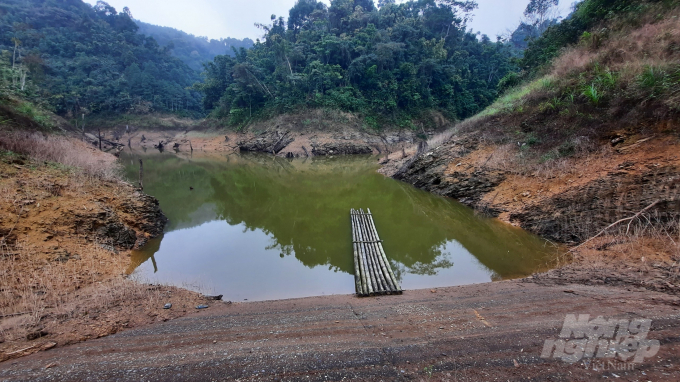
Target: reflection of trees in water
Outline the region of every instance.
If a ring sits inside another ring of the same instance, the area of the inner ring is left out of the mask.
[[[158,156],[145,159],[145,185],[151,194],[159,198],[164,211],[171,220],[171,228],[200,225],[203,219],[222,219],[233,225],[244,224],[247,230],[262,230],[272,238],[266,249],[276,249],[285,256],[293,255],[307,267],[327,265],[347,273],[353,273],[349,208],[372,208],[377,227],[398,278],[405,272],[421,274],[436,274],[437,270],[454,266],[445,254],[446,243],[456,240],[499,278],[530,274],[542,260],[537,254],[542,242],[522,231],[491,220],[478,218],[468,209],[445,198],[437,197],[400,182],[385,178],[374,172],[376,166],[373,160],[342,157],[292,161],[265,155],[235,156],[221,162],[179,159],[173,156]],[[133,167],[127,170],[133,177],[138,169]],[[198,214],[202,207],[208,212]]]
[[[438,258],[434,261],[430,263],[426,263],[418,262],[409,267],[409,273],[420,275],[428,275],[432,276],[437,274],[440,269],[446,269],[450,268],[455,264],[445,257],[443,258]]]
[[[266,249],[264,250],[276,250],[280,253],[280,257],[290,256],[295,254],[294,249],[292,246],[284,246],[279,243],[275,239],[270,236],[270,244],[264,248]]]
[[[348,273],[353,272],[353,260],[345,254],[351,253],[351,243],[349,237],[349,218],[346,198],[342,194],[351,194],[357,174],[337,174],[326,173],[323,168],[305,168],[305,171],[288,171],[289,168],[271,170],[271,167],[257,166],[241,166],[218,174],[210,181],[214,190],[219,213],[232,225],[244,223],[249,229],[260,229],[269,234],[276,243],[268,248],[286,249],[286,253],[293,253],[305,265],[309,267],[328,264]],[[333,185],[337,181],[341,186]]]
[[[443,252],[444,246],[440,245],[441,246],[433,246],[431,249],[435,256],[433,260],[429,262],[417,261],[408,265],[392,260],[389,261],[398,281],[402,282],[402,278],[405,273],[433,276],[438,274],[441,269],[448,269],[454,266],[454,262],[450,260],[451,255],[447,252]]]
[[[353,273],[353,262],[351,256],[351,231],[348,212],[350,208],[360,206],[370,207],[385,220],[407,222],[392,233],[385,233],[378,227],[383,239],[398,243],[399,252],[388,254],[409,266],[417,262],[432,263],[441,253],[440,248],[448,239],[441,229],[434,229],[431,219],[425,214],[418,216],[408,212],[412,203],[405,198],[401,185],[374,173],[374,162],[343,158],[335,159],[314,160],[304,167],[299,161],[292,162],[296,171],[270,171],[273,160],[264,161],[268,166],[241,166],[219,174],[212,181],[221,214],[227,217],[230,224],[245,223],[248,227],[262,229],[272,235],[281,247],[292,247],[297,258],[308,267],[329,264],[348,273]]]

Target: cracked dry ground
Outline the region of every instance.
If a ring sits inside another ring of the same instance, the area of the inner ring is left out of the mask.
[[[0,364],[0,379],[16,381],[101,381],[110,380],[179,381],[240,380],[245,381],[278,380],[290,381],[315,380],[489,381],[498,380],[567,381],[604,379],[670,381],[680,380],[680,305],[677,297],[645,290],[583,285],[551,286],[519,281],[508,281],[488,284],[407,292],[403,295],[360,299],[353,296],[333,296],[277,301],[216,305],[196,315],[137,329]],[[557,337],[568,313],[631,319],[643,317],[654,320],[649,337],[661,342],[660,352],[631,371],[587,370],[583,364],[568,364],[558,360],[541,359],[540,354],[545,340]]]

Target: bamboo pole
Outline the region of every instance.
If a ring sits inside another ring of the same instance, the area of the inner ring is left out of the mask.
[[[368,282],[366,278],[367,274],[366,275],[365,264],[362,258],[361,248],[359,247],[357,231],[356,224],[356,218],[354,214],[354,210],[352,210],[352,218],[353,240],[353,244],[357,251],[359,266],[358,271],[360,275],[361,287],[361,296],[368,296]]]
[[[365,217],[367,223],[366,228],[372,241],[374,241],[373,246],[374,255],[379,266],[381,271],[381,275],[383,278],[386,285],[390,292],[395,292],[398,290],[393,283],[389,274],[388,269],[388,265],[383,259],[380,252],[379,248],[380,244],[380,240],[376,233],[372,229],[372,217],[370,214],[366,214]]]
[[[359,214],[358,217],[358,230],[361,243],[362,250],[364,253],[368,270],[368,275],[370,279],[371,283],[372,289],[373,294],[379,293],[381,288],[376,277],[376,271],[369,251],[367,246],[365,242],[366,240],[362,228],[362,223]]]
[[[382,243],[378,243],[379,250],[383,259],[388,266],[388,272],[393,282],[397,292],[402,292],[401,287],[395,275],[394,274],[392,269],[389,265],[389,261],[385,253]],[[371,218],[371,229],[374,233],[377,239],[378,235],[377,230],[374,223]],[[370,209],[367,209],[369,214],[372,216]]]
[[[365,240],[362,233],[361,226],[360,215],[357,214],[357,232],[360,246],[362,253],[362,257],[366,265],[367,275],[367,279],[369,282],[369,295],[373,295],[378,290],[378,286],[377,281],[375,278],[375,272],[366,247],[364,242]]]
[[[362,211],[361,219],[362,221],[362,229],[363,233],[366,243],[365,243],[374,271],[374,273],[377,283],[379,286],[381,294],[388,292],[388,287],[384,278],[381,271],[380,265],[377,261],[376,255],[374,249],[375,246],[368,232],[366,218]]]
[[[354,272],[355,286],[355,291],[357,295],[361,295],[362,291],[361,290],[360,273],[358,267],[358,252],[353,238],[352,248],[353,247]]]
[[[358,223],[356,217],[356,211],[352,209],[352,220],[355,243],[358,251],[359,259],[360,264],[359,269],[361,273],[362,289],[362,295],[367,296],[371,294],[372,290],[370,284],[370,279],[367,273],[367,267],[365,259],[364,260],[362,249],[359,242],[359,238],[357,225]]]
[[[369,232],[367,218],[369,217],[360,209],[361,214],[360,216],[362,233],[370,260],[373,266],[375,277],[378,284],[380,288],[381,292],[385,292],[389,291],[388,283],[386,281],[376,255],[375,246],[374,240]]]
[[[366,227],[369,233],[369,236],[374,243],[373,245],[373,249],[376,260],[379,265],[381,270],[381,274],[390,292],[397,292],[398,289],[391,278],[389,271],[389,264],[382,257],[380,250],[380,240],[376,232],[372,229],[373,225],[372,219],[372,215],[368,214],[364,215],[367,222],[367,226]]]
[[[357,295],[362,295],[363,293],[361,279],[361,273],[359,268],[358,251],[356,240],[356,235],[354,231],[353,222],[352,223],[353,249],[354,259],[355,281],[355,288]],[[355,218],[351,213],[351,220]]]
[[[370,268],[366,258],[365,253],[362,246],[360,242],[361,238],[359,229],[359,225],[358,216],[355,215],[355,221],[357,232],[357,244],[359,249],[360,255],[360,259],[362,263],[362,267],[361,268],[363,276],[363,280],[365,281],[365,290],[367,296],[373,295],[374,289],[370,275]]]

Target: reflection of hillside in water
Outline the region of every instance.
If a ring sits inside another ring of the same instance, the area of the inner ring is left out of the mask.
[[[265,231],[272,239],[267,248],[277,248],[284,255],[293,255],[307,267],[327,265],[348,273],[353,273],[351,234],[348,212],[350,208],[371,208],[386,250],[398,273],[434,274],[438,269],[450,267],[454,261],[443,250],[448,242],[456,240],[499,279],[530,274],[546,262],[544,242],[525,232],[493,220],[477,218],[470,209],[450,200],[438,197],[377,174],[374,160],[354,158],[316,158],[292,161],[263,155],[232,156],[218,160],[182,159],[172,155],[156,155],[145,159],[145,191],[158,197],[165,213],[170,218],[169,231],[197,226],[205,222],[218,219],[226,220],[230,225],[244,224],[248,229]],[[137,169],[133,164],[126,170],[133,180]]]

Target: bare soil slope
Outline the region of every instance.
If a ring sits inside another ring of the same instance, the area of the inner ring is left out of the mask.
[[[0,151],[0,361],[18,357],[41,350],[111,334],[123,329],[182,316],[204,300],[197,294],[176,288],[153,286],[128,280],[123,273],[129,264],[130,250],[143,244],[150,238],[161,234],[165,220],[156,200],[140,192],[127,183],[101,175],[98,169],[107,172],[116,157],[90,148],[79,142],[60,137],[44,138],[40,135],[20,135],[32,148],[43,144],[46,151],[52,145],[60,149],[67,145],[66,155],[92,164],[88,172],[52,162],[46,162]],[[163,310],[164,303],[175,303],[175,310]]]

